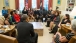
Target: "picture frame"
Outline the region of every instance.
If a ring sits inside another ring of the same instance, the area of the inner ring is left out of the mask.
[[[57,0],[57,4],[58,6],[61,5],[61,0]]]
[[[4,3],[6,7],[9,7],[9,0],[4,0]]]

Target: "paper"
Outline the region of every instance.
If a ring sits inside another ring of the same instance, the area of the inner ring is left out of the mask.
[[[0,33],[4,33],[5,31],[1,29],[0,28]]]
[[[45,18],[42,19],[45,20]]]

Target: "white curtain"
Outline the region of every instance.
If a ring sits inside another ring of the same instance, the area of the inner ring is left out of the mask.
[[[24,0],[19,0],[19,10],[21,10],[22,11],[24,7]]]
[[[37,8],[37,0],[32,0],[32,8]]]
[[[44,0],[43,5],[43,6],[47,11],[48,9],[48,4],[49,0]]]

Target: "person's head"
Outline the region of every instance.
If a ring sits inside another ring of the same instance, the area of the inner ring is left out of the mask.
[[[70,19],[70,18],[69,14],[65,14],[65,19]]]
[[[2,8],[5,9],[5,7]]]
[[[12,15],[14,15],[14,12],[12,11],[9,13]]]
[[[10,17],[10,15],[8,14],[6,14],[4,15],[5,19],[9,19]]]
[[[72,20],[71,25],[72,31],[73,29],[76,33],[76,19],[74,19],[75,20]]]
[[[29,18],[28,15],[24,14],[21,16],[21,21],[23,22],[24,21],[29,22]]]
[[[52,10],[51,6],[49,9],[50,10]]]
[[[14,9],[13,14],[16,14],[18,12],[15,10]]]
[[[51,14],[55,14],[56,12],[57,11],[52,11]]]

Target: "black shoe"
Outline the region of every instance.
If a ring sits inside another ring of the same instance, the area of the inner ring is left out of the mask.
[[[53,34],[53,32],[48,32],[51,34]]]
[[[48,26],[46,25],[46,27],[50,27]]]

